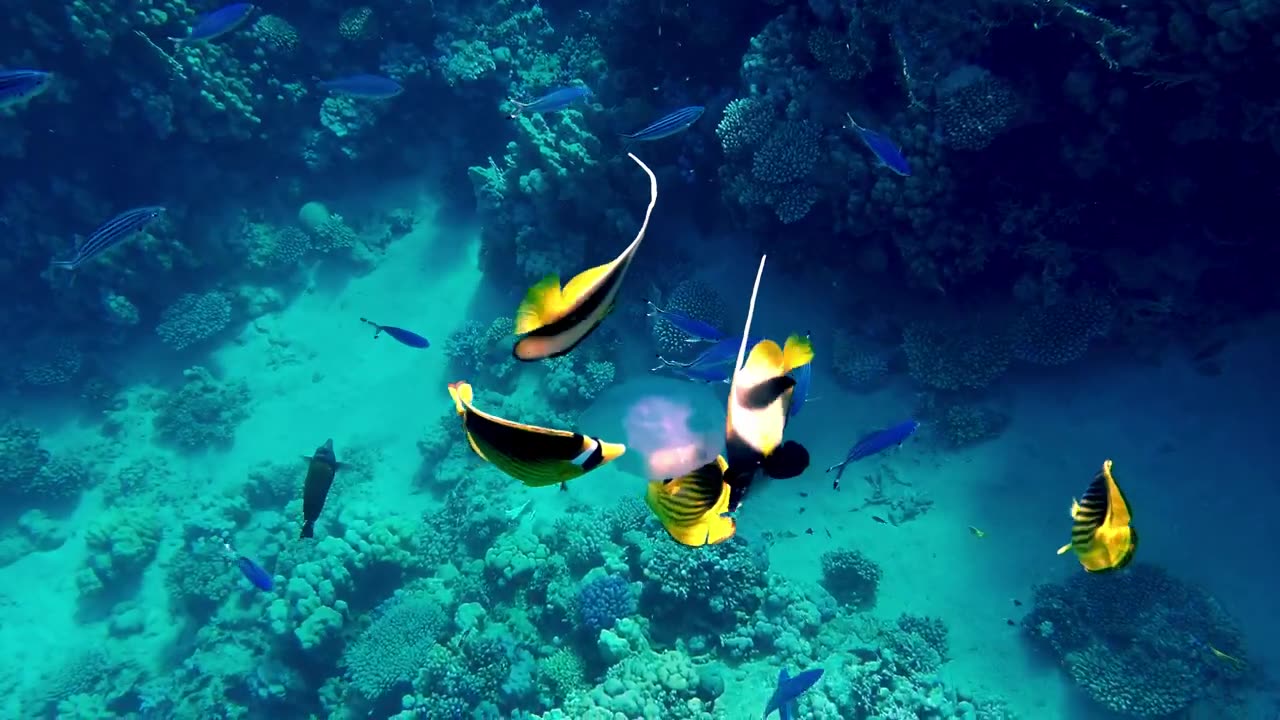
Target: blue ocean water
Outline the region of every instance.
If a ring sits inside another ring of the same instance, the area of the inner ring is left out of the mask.
[[[0,2],[0,226],[4,231],[0,425],[0,718],[394,718],[987,720],[1274,719],[1280,716],[1274,559],[1280,338],[1272,224],[1280,146],[1272,86],[1279,4],[1030,1],[680,0],[387,0],[242,4],[192,0]],[[746,367],[665,317],[650,315],[650,303],[721,330]],[[866,436],[917,420],[911,436],[830,472]],[[693,106],[649,140],[622,137]]]

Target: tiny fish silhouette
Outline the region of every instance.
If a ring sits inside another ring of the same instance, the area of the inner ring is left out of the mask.
[[[1011,619],[1006,619],[1006,624],[1010,626],[1016,626],[1016,622]]]
[[[415,333],[398,327],[386,325],[381,325],[366,318],[360,317],[361,322],[371,325],[375,328],[374,338],[377,338],[380,334],[384,332],[406,346],[417,348],[429,348],[430,344],[427,339]]]
[[[888,524],[888,521],[879,516],[874,515],[870,517],[876,522],[882,524]]]
[[[1022,606],[1023,603],[1019,600],[1017,599],[1013,599],[1012,601],[1015,606]]]
[[[814,532],[812,528],[807,528],[805,532],[808,535],[812,535]]]

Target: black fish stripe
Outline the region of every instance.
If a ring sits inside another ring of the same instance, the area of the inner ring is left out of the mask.
[[[715,504],[723,489],[718,462],[714,461],[708,465],[704,466],[679,479],[680,491],[674,494],[662,493],[658,499],[668,520],[684,525],[694,524],[706,514]]]
[[[1100,472],[1095,477],[1078,503],[1079,509],[1077,516],[1072,528],[1072,545],[1085,545],[1089,543],[1104,521],[1108,507],[1108,499],[1105,476]]]
[[[77,265],[86,261],[112,246],[147,224],[157,216],[154,208],[143,208],[127,211],[106,222],[91,234],[78,250],[74,261]]]
[[[524,337],[554,337],[572,330],[578,326],[589,321],[593,312],[609,297],[611,291],[621,280],[624,271],[632,260],[628,257],[610,273],[608,277],[591,296],[587,297],[578,307],[564,316],[544,326],[527,333]],[[586,332],[577,342],[548,357],[558,357],[567,354],[591,334]]]
[[[94,231],[82,245],[79,254],[86,259],[107,248],[121,237],[148,219],[148,215],[141,215],[136,211],[129,211],[109,220]]]
[[[690,118],[697,117],[703,112],[703,108],[683,108],[667,115],[648,126],[626,137],[630,139],[642,139],[650,136],[657,135],[688,123]]]
[[[513,427],[475,412],[466,412],[465,429],[505,456],[522,462],[571,461],[579,456],[586,448],[586,438],[579,434],[564,435],[539,432],[525,428]]]

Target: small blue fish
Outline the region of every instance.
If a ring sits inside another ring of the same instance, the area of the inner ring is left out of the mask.
[[[650,309],[646,316],[659,315],[688,336],[688,341],[693,342],[703,341],[716,342],[726,339],[725,333],[706,322],[693,318],[684,312],[663,309],[651,301],[646,301]]]
[[[853,128],[864,143],[884,166],[900,176],[911,176],[912,172],[908,162],[899,149],[889,138],[879,133],[862,127],[855,122],[851,115],[847,113],[848,118]]]
[[[735,359],[739,349],[740,338],[726,338],[715,343],[707,348],[690,362],[669,361],[663,358],[663,362],[666,366],[685,368],[693,366],[708,366],[717,365],[729,362]],[[754,337],[749,339],[748,347],[754,347],[762,338]]]
[[[232,32],[246,21],[252,13],[256,6],[249,3],[234,3],[211,12],[199,16],[189,35],[182,38],[173,37],[169,39],[180,45],[184,44],[210,41]]]
[[[371,325],[375,328],[374,338],[377,338],[380,334],[384,332],[401,343],[408,346],[416,348],[426,348],[430,347],[429,341],[425,338],[415,333],[398,327],[392,326],[381,325],[362,317],[360,317],[361,322]]]
[[[368,74],[357,74],[319,82],[320,88],[330,93],[352,97],[371,99],[388,99],[403,93],[403,87],[396,81],[385,77]]]
[[[527,103],[514,100],[508,100],[516,109],[508,116],[511,120],[525,113],[532,114],[557,111],[562,110],[591,95],[591,90],[584,86],[572,86],[558,89]]]
[[[674,111],[642,129],[633,133],[621,135],[625,140],[638,142],[659,140],[684,131],[700,118],[706,109],[701,106],[690,106]]]
[[[808,362],[794,370],[791,374],[796,382],[792,392],[791,404],[788,409],[788,419],[793,418],[798,415],[807,400],[811,384],[812,368],[812,362]],[[806,333],[804,337],[809,338],[811,333]]]
[[[870,433],[859,439],[849,451],[844,461],[828,468],[826,472],[837,471],[833,487],[838,489],[839,481],[847,464],[879,453],[890,448],[898,447],[914,434],[921,423],[914,420],[909,420],[893,426]]]
[[[784,666],[780,671],[777,687],[766,705],[764,716],[765,720],[776,710],[779,714],[780,720],[792,720],[797,711],[796,699],[814,685],[822,676],[824,671],[820,668],[805,671],[794,677],[789,677],[787,670]]]
[[[0,109],[24,102],[41,94],[48,88],[53,77],[51,73],[36,70],[22,69],[0,70]]]
[[[86,262],[141,230],[165,212],[165,208],[158,206],[149,206],[126,211],[108,221],[98,228],[86,239],[77,243],[75,255],[69,259],[51,261],[53,267],[74,271]]]
[[[248,557],[237,554],[228,543],[222,543],[229,556],[234,558],[234,562],[246,579],[257,588],[265,592],[273,591],[274,583],[272,576],[259,565]]]

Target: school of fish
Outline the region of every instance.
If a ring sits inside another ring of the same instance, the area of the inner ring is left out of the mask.
[[[660,317],[685,334],[689,344],[710,343],[689,363],[658,357],[658,367],[691,381],[728,385],[723,454],[680,477],[651,479],[644,491],[644,501],[675,542],[694,547],[725,542],[737,532],[734,517],[759,473],[780,480],[802,475],[811,462],[806,447],[785,437],[787,426],[809,400],[813,347],[809,332],[790,334],[783,344],[749,334],[767,258],[761,256],[741,336],[729,336],[723,330],[678,311],[647,302],[650,317]],[[627,153],[648,179],[649,201],[636,236],[609,262],[581,271],[564,284],[552,274],[530,287],[514,314],[513,357],[527,363],[569,355],[605,321],[617,303],[622,284],[646,236],[659,195],[656,174],[634,154]],[[627,452],[626,445],[567,429],[547,428],[495,416],[476,407],[473,386],[461,379],[448,385],[448,394],[461,421],[462,436],[477,457],[528,487],[560,486],[609,464]],[[1057,553],[1071,552],[1090,574],[1120,569],[1132,561],[1139,543],[1129,503],[1112,474],[1112,460],[1106,460],[1079,500],[1072,501],[1070,539]],[[71,256],[51,261],[52,267],[73,272],[163,218],[164,207],[147,206],[121,212],[77,242]],[[300,539],[313,539],[340,465],[330,438],[303,459],[306,465]],[[921,426],[910,419],[860,436],[843,459],[827,468],[836,491],[847,465],[903,445]],[[200,16],[185,36],[168,38],[177,46],[211,42],[242,27],[257,8],[249,3],[234,3]],[[55,79],[53,73],[31,69],[0,70],[0,109],[23,105],[46,91]],[[356,74],[318,82],[321,91],[383,101],[401,94],[404,88],[393,79],[367,74]],[[626,144],[661,140],[687,130],[706,112],[702,105],[678,108],[635,131],[619,135]],[[510,100],[510,117],[560,111],[591,99],[591,89],[577,85],[555,89],[528,101]],[[849,126],[881,166],[901,176],[911,176],[910,162],[888,136],[860,125],[848,114]],[[822,669],[807,670],[792,678],[784,667],[764,713],[793,718],[796,698],[820,679]],[[276,585],[270,573],[224,543],[226,555],[256,589],[270,593]],[[360,322],[408,347],[428,350],[429,340],[413,331],[360,317]],[[985,537],[985,531],[969,527],[975,537]]]

